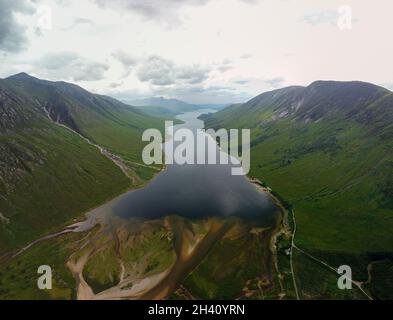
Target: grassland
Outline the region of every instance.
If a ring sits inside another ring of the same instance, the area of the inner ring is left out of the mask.
[[[72,245],[85,235],[79,234],[69,234],[59,238],[37,244],[21,255],[13,259],[6,262],[2,262],[0,268],[0,296],[1,300],[47,300],[51,299],[58,300],[64,300],[75,299],[75,289],[76,283],[71,273],[65,266],[66,261],[75,248]],[[38,289],[37,282],[38,278],[37,271],[40,265],[49,265],[52,269],[52,290],[42,290]]]
[[[111,113],[109,117],[103,117],[98,113],[93,119],[89,113],[85,114],[82,109],[75,114],[76,123],[83,135],[89,138],[101,146],[107,149],[126,160],[139,163],[142,163],[142,151],[146,143],[141,140],[143,131],[147,128],[155,128],[160,129],[163,133],[164,127],[164,119],[148,117],[141,113],[129,112],[126,110],[113,110],[107,111]]]
[[[369,289],[373,296],[377,297],[378,299],[389,300],[393,300],[393,292],[391,289],[393,286],[393,259],[392,257],[389,259],[373,262],[369,267],[369,274],[370,278],[367,284],[368,289]]]
[[[392,210],[386,191],[391,182],[390,169],[393,159],[389,144],[381,144],[379,138],[369,136],[357,123],[343,123],[338,130],[331,130],[338,126],[336,121],[326,125],[317,124],[298,124],[288,121],[283,121],[270,127],[251,129],[254,139],[252,143],[250,176],[256,177],[263,181],[290,203],[296,211],[299,228],[297,243],[313,249],[353,252],[376,252],[393,250],[393,235],[387,230],[393,230],[393,221]]]
[[[51,82],[38,79],[25,74],[20,74],[0,81],[0,98],[2,119],[8,119],[0,123],[0,148],[1,152],[0,189],[0,255],[7,251],[12,250],[46,234],[58,230],[90,209],[96,207],[128,189],[140,186],[153,177],[161,168],[157,166],[148,167],[142,163],[141,154],[146,143],[141,140],[143,131],[148,128],[164,129],[164,119],[147,116],[140,111],[108,97],[93,94],[75,85],[62,82]],[[121,157],[128,169],[130,180],[115,163],[103,155],[96,146],[90,145],[81,135],[110,152],[116,157]]]
[[[367,266],[374,261],[389,258],[393,250],[393,242],[392,169],[393,159],[390,129],[385,120],[391,118],[391,113],[384,103],[369,101],[370,95],[363,97],[364,108],[357,105],[363,88],[354,86],[357,88],[330,96],[319,94],[314,86],[311,99],[307,95],[307,88],[290,88],[277,92],[268,93],[245,104],[232,106],[214,115],[204,117],[206,126],[216,128],[251,128],[252,142],[250,176],[258,178],[275,191],[286,203],[290,204],[296,214],[297,228],[295,244],[309,253],[336,268],[344,264],[352,267],[355,281],[367,282]],[[309,297],[332,298],[351,298],[340,292],[332,291],[328,280],[321,278],[319,285],[327,286],[323,293],[312,293]],[[296,255],[294,259],[299,270],[315,267],[316,272],[323,272],[317,264],[312,263],[303,257]],[[367,85],[367,89],[382,96],[381,100],[387,100],[392,96],[389,92]],[[358,101],[350,107],[346,104],[340,105],[341,98],[348,103],[348,96]],[[293,91],[300,92],[306,91],[300,102],[292,96]],[[299,110],[290,108],[298,103],[305,105]],[[382,291],[386,292],[392,288],[387,281]],[[344,114],[345,108],[352,108],[350,113]],[[313,117],[317,117],[318,121],[310,121]],[[302,280],[300,286],[305,285],[306,281]],[[377,114],[384,114],[384,119]],[[313,100],[309,105],[307,99]],[[369,121],[364,120],[367,115]],[[306,291],[313,291],[308,287]],[[375,117],[375,121],[369,118]]]
[[[112,162],[100,154],[98,150],[66,129],[51,124],[40,124],[39,128],[34,128],[7,135],[1,135],[1,143],[12,145],[18,153],[33,154],[32,159],[23,161],[24,167],[17,165],[11,169],[21,173],[16,179],[15,175],[10,176],[8,181],[3,180],[4,193],[0,200],[0,210],[10,221],[0,226],[0,253],[16,247],[52,231],[58,230],[65,224],[78,217],[84,212],[108,200],[131,187],[131,182]]]

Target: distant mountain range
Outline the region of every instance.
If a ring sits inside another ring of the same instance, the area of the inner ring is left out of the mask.
[[[176,99],[167,99],[163,97],[153,97],[153,98],[125,101],[133,106],[138,107],[143,111],[151,115],[158,116],[164,116],[168,115],[173,116],[177,114],[193,111],[201,109],[210,109],[219,110],[229,105],[227,104],[190,104],[186,102]]]
[[[170,108],[175,109],[173,110],[179,109],[183,111],[188,110],[194,107],[194,106],[183,101],[175,99],[168,99],[161,97],[155,97],[151,98],[143,99],[129,101],[130,104],[134,106],[153,106]]]

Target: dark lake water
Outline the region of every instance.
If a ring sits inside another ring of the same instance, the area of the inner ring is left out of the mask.
[[[112,213],[123,218],[138,217],[153,219],[171,215],[177,215],[189,218],[197,218],[213,216],[236,216],[256,219],[262,226],[269,226],[273,224],[278,214],[278,210],[271,201],[268,195],[260,191],[243,176],[235,176],[231,174],[231,164],[203,165],[174,165],[169,165],[142,189],[128,192],[105,205]],[[185,123],[174,127],[175,132],[183,127],[195,130],[204,126],[203,121],[196,118],[204,112],[190,112],[177,117]],[[215,146],[216,152],[220,152],[218,146]]]

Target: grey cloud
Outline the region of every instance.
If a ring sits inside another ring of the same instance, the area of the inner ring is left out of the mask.
[[[52,78],[77,81],[95,81],[103,79],[106,71],[110,68],[105,64],[92,61],[73,52],[59,52],[61,53],[49,54],[44,56],[35,64],[39,67],[39,71]]]
[[[86,18],[78,17],[74,19],[73,19],[72,23],[68,26],[63,28],[63,30],[71,30],[80,26],[87,26],[91,27],[95,26],[95,22],[93,20]]]
[[[110,83],[109,87],[112,89],[117,88],[123,85],[125,83],[121,82],[114,82]]]
[[[32,4],[22,0],[0,0],[0,51],[7,52],[19,52],[26,46],[27,40],[25,33],[26,27],[17,22],[15,18],[15,14],[34,14],[34,8]]]
[[[178,67],[175,71],[175,75],[177,79],[184,80],[188,83],[191,84],[195,84],[200,83],[206,80],[210,71],[209,69],[200,67],[201,66],[195,65],[194,66],[188,67]]]
[[[284,83],[285,79],[281,77],[275,77],[277,78],[273,78],[264,80],[264,82],[274,88],[278,88],[279,87]]]
[[[235,61],[231,60],[233,59],[224,59],[222,62],[218,63],[217,62],[216,70],[221,73],[224,73],[229,70],[234,69],[234,65]]]
[[[138,60],[130,54],[127,53],[121,50],[117,50],[112,54],[113,56],[114,57],[125,66],[127,67],[136,65],[136,64]]]
[[[118,50],[111,54],[115,59],[121,63],[124,69],[123,79],[129,76],[131,72],[138,62],[138,59],[133,56],[130,54],[122,50]]]
[[[166,86],[184,83],[193,84],[203,83],[208,77],[210,70],[207,68],[202,67],[198,65],[188,66],[177,66],[171,61],[158,56],[151,56],[142,63],[138,69],[137,74],[138,79],[143,82],[148,82],[157,86]]]
[[[105,8],[110,7],[117,9],[134,11],[135,12],[149,18],[153,18],[164,15],[186,6],[201,6],[212,0],[113,0],[109,1],[103,0],[94,0],[98,5]]]
[[[119,10],[125,10],[134,12],[146,18],[159,22],[164,20],[166,23],[173,24],[179,23],[181,19],[177,13],[180,10],[188,6],[202,6],[210,2],[218,1],[216,0],[113,0],[109,1],[105,0],[93,0],[97,5],[103,8],[111,8]],[[250,4],[252,4],[259,2],[259,0],[238,0]]]
[[[238,80],[234,82],[237,84],[242,85],[248,84],[247,83],[250,81],[246,80]]]
[[[240,59],[246,60],[249,59],[253,57],[251,54],[246,54],[248,53],[242,55],[241,54]]]
[[[158,56],[151,56],[140,66],[137,75],[139,80],[143,82],[149,82],[155,85],[170,85],[175,83],[175,79],[173,75],[174,69],[174,64],[170,61],[162,58]]]
[[[337,23],[338,17],[338,11],[336,10],[325,10],[327,11],[322,11],[302,16],[302,21],[314,26],[322,24],[331,24],[333,25]]]
[[[233,69],[233,66],[229,65],[223,65],[218,67],[217,66],[217,70],[222,73],[223,73],[232,69]]]
[[[72,0],[54,0],[59,4],[65,6],[69,6],[72,2]]]
[[[71,28],[73,28],[79,25],[86,25],[93,26],[95,24],[93,20],[85,18],[84,18],[78,17],[80,18],[75,18],[72,24]]]

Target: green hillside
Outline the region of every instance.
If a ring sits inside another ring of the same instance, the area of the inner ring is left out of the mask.
[[[73,129],[96,143],[121,156],[128,160],[137,161],[141,162],[141,151],[143,148],[143,144],[141,140],[141,133],[147,128],[163,128],[164,125],[162,119],[155,118],[147,115],[138,109],[125,104],[119,101],[109,97],[91,93],[75,85],[63,82],[52,82],[38,79],[22,73],[8,78],[7,81],[20,90],[28,93],[30,97],[34,98],[41,110],[46,110],[52,119]]]
[[[8,250],[24,244],[51,231],[57,231],[64,223],[70,223],[73,218],[80,217],[82,213],[102,203],[151,177],[158,169],[141,166],[140,156],[143,146],[140,136],[145,128],[163,126],[163,120],[148,116],[111,98],[95,95],[71,84],[44,81],[23,74],[0,81],[0,255]],[[59,124],[66,126],[122,157],[134,178],[132,182],[118,166],[87,141]]]
[[[250,176],[257,177],[268,185],[293,207],[297,223],[296,244],[335,266],[346,264],[362,267],[355,272],[363,280],[367,280],[366,265],[371,261],[392,256],[393,248],[393,142],[392,138],[393,102],[393,95],[390,91],[370,84],[358,82],[326,82],[318,81],[307,87],[290,87],[263,94],[242,105],[231,106],[213,115],[203,116],[207,127],[222,128],[250,128],[252,132],[251,169]]]

